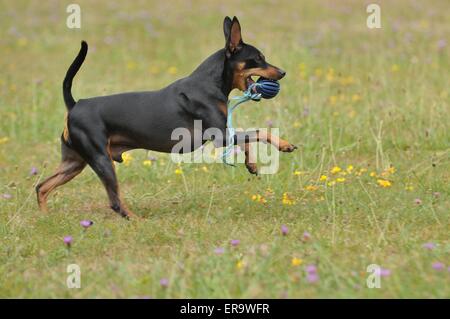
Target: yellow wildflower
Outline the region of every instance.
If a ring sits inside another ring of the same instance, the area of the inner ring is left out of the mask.
[[[381,175],[383,176],[387,176],[395,173],[396,170],[395,169],[392,165],[391,167],[390,167],[383,171]]]
[[[154,65],[153,65],[149,67],[149,73],[153,75],[156,75],[160,73],[160,70],[158,66]]]
[[[391,67],[391,72],[394,73],[399,71],[399,66],[397,64],[393,64]]]
[[[303,260],[299,258],[295,257],[293,257],[291,261],[292,266],[296,267],[301,265],[303,262]]]
[[[372,177],[376,177],[377,173],[376,175],[376,172],[372,171],[369,175]]]
[[[128,61],[130,62],[127,62],[126,67],[127,65],[127,69],[132,70],[136,69],[137,65],[136,62],[132,61]]]
[[[316,77],[320,77],[323,73],[322,69],[320,68],[316,68],[314,72],[314,73]]]
[[[204,172],[208,172],[209,171],[207,167],[206,166],[202,166],[202,168],[201,168]]]
[[[293,175],[298,176],[304,175],[305,172],[297,170],[296,169],[293,173]]]
[[[378,179],[377,182],[381,187],[386,188],[391,187],[391,185],[392,185],[390,181],[382,179]]]
[[[176,175],[180,175],[183,174],[183,171],[181,167],[177,167],[179,168],[176,168],[174,172]]]
[[[254,201],[262,203],[266,203],[267,202],[265,198],[262,195],[258,194],[254,194],[256,195],[252,195],[251,199]]]
[[[331,173],[334,174],[336,174],[342,171],[342,170],[339,166],[335,166],[331,169]]]
[[[122,155],[123,163],[125,166],[129,166],[131,163],[133,159],[132,155],[128,153],[123,153]]]
[[[352,102],[357,102],[361,100],[361,96],[358,94],[353,94],[352,97]]]
[[[20,47],[25,47],[28,43],[28,39],[24,37],[20,37],[17,41],[17,45]]]
[[[341,178],[337,178],[336,181],[339,183],[345,182],[346,179],[342,177]]]
[[[321,175],[319,179],[321,181],[325,181],[329,178],[325,175]]]
[[[333,186],[337,183],[335,181],[331,181],[326,184],[329,186]]]
[[[282,200],[282,204],[285,205],[293,205],[295,202],[295,200],[290,197],[288,193],[284,192],[286,193],[283,193]]]
[[[1,138],[0,139],[0,146],[1,144],[5,144],[9,141],[9,137],[3,137]]]
[[[354,83],[354,79],[351,75],[346,77],[341,77],[340,82],[341,85],[346,86],[350,85]]]
[[[338,97],[334,95],[333,95],[329,97],[329,102],[331,105],[335,105],[338,99]]]
[[[309,191],[314,191],[318,189],[318,187],[314,185],[309,185],[304,188]]]
[[[352,172],[354,168],[353,165],[348,165],[346,169],[347,173],[351,174],[351,172]]]
[[[240,260],[236,263],[236,267],[238,270],[243,268],[245,265],[244,261]]]
[[[152,161],[150,160],[145,160],[142,162],[144,166],[149,167],[152,165]]]
[[[360,168],[362,169],[359,169],[359,171],[355,173],[357,176],[361,176],[363,173],[367,171],[368,170],[364,168]]]
[[[172,66],[170,67],[169,67],[167,71],[170,75],[174,75],[177,74],[178,70],[177,67],[173,66]]]
[[[329,68],[326,76],[327,81],[332,82],[334,79],[334,70],[333,68]]]

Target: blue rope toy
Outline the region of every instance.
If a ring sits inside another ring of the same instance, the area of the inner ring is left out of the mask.
[[[227,103],[228,112],[227,119],[227,137],[228,139],[226,148],[222,155],[222,159],[223,163],[231,166],[235,166],[232,164],[227,162],[227,158],[233,150],[234,146],[234,142],[235,130],[232,123],[232,114],[235,109],[241,104],[250,100],[256,101],[260,101],[261,98],[270,99],[276,96],[280,90],[280,86],[277,81],[265,79],[261,77],[257,81],[251,84],[242,96],[232,97]]]

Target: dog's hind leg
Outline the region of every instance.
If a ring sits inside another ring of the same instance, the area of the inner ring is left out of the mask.
[[[73,150],[62,143],[61,150],[62,156],[62,160],[60,164],[55,173],[36,186],[37,199],[40,210],[47,211],[47,199],[49,195],[55,188],[64,184],[68,182],[80,173],[85,167],[86,163],[78,153]]]
[[[109,198],[110,206],[115,212],[128,219],[130,217],[134,217],[135,215],[127,209],[120,199],[119,188],[114,166],[112,150],[109,140],[105,137],[96,136],[98,137],[96,139],[88,138],[81,138],[82,153],[89,166],[93,169],[102,182]]]
[[[94,157],[88,162],[102,182],[105,188],[110,202],[110,206],[115,212],[128,219],[130,217],[134,217],[134,214],[128,210],[122,202],[119,195],[119,188],[117,178],[115,172],[114,165],[111,158],[109,154],[105,153],[101,154],[98,154]]]

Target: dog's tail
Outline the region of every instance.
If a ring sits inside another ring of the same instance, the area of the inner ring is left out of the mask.
[[[63,95],[66,106],[69,111],[71,110],[76,103],[71,93],[72,81],[74,77],[80,68],[85,59],[88,50],[88,46],[86,42],[82,40],[81,44],[81,48],[78,54],[70,66],[67,72],[63,82]]]

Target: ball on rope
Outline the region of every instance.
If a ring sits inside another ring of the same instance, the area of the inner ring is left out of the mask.
[[[280,89],[280,85],[278,81],[261,77],[257,80],[257,84],[255,88],[255,89],[257,93],[261,94],[261,97],[265,99],[269,99],[273,98],[279,93]]]

